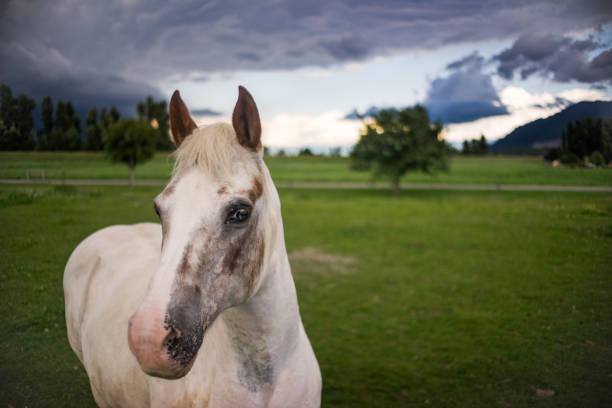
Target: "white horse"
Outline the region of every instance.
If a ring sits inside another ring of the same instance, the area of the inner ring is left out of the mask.
[[[321,378],[318,364],[300,318],[295,288],[285,247],[279,197],[263,159],[259,114],[253,97],[241,86],[231,125],[220,123],[201,128],[197,127],[176,90],[169,106],[173,142],[177,146],[175,172],[170,182],[153,202],[162,224],[145,223],[129,226],[111,226],[88,236],[72,253],[64,273],[64,286],[67,328],[70,344],[87,371],[95,401],[102,407],[313,407],[320,406]]]

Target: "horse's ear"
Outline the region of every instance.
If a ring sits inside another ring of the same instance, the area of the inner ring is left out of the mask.
[[[178,90],[175,90],[171,98],[169,108],[170,124],[171,128],[172,140],[176,147],[178,148],[184,139],[192,133],[197,127],[197,126],[191,117],[187,108],[181,98]]]
[[[244,147],[253,151],[258,151],[261,147],[261,125],[258,110],[253,98],[249,92],[243,87],[239,85],[239,97],[233,112],[232,121],[233,127],[236,133],[239,143]]]

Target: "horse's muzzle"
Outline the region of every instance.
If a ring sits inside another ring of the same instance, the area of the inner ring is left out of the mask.
[[[183,341],[182,337],[176,329],[168,327],[165,321],[165,311],[143,304],[129,321],[128,338],[129,347],[143,371],[149,375],[171,379],[179,379],[188,373],[192,367],[195,355],[188,360],[184,358],[177,358],[177,350],[181,350]]]

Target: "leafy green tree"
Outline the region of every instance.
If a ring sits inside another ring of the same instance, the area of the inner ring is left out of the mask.
[[[109,112],[111,124],[116,122],[121,118],[121,114],[118,109],[114,106],[111,106],[111,107]]]
[[[361,135],[351,154],[353,168],[363,170],[373,169],[375,175],[384,175],[390,177],[392,183],[393,195],[398,197],[400,189],[399,184],[401,176],[410,171],[421,171],[429,173],[434,171],[447,169],[447,150],[446,143],[439,137],[443,126],[440,122],[430,123],[428,112],[424,107],[417,105],[413,108],[382,110],[373,116],[374,123],[367,125],[365,131]]]
[[[9,130],[2,119],[0,119],[0,150],[10,150],[9,146],[10,146],[8,131]]]
[[[101,108],[100,117],[100,124],[103,131],[107,129],[112,123],[111,124],[111,119],[106,107]]]
[[[20,94],[14,101],[16,114],[15,123],[19,131],[19,136],[15,144],[15,148],[21,150],[31,150],[35,147],[34,130],[34,117],[33,112],[36,105],[34,99],[30,98],[24,94]]]
[[[17,150],[15,142],[20,136],[20,132],[16,127],[14,122],[10,127],[6,128],[0,140],[0,150]]]
[[[158,136],[158,132],[146,120],[126,119],[122,119],[110,125],[105,131],[103,137],[106,154],[112,161],[126,164],[129,169],[129,183],[131,189],[134,185],[134,170],[137,165],[145,162],[153,157]]]
[[[15,121],[14,116],[13,102],[13,98],[11,89],[8,85],[2,84],[0,87],[0,118],[4,123],[7,128]]]
[[[159,136],[158,140],[155,147],[160,150],[169,150],[174,146],[171,141],[169,135],[169,121],[167,105],[165,100],[156,101],[149,95],[144,102],[139,102],[137,105],[137,110],[139,118],[148,120],[151,125],[158,130]]]
[[[489,145],[484,135],[481,135],[480,139],[478,141],[478,150],[479,154],[488,154],[489,150]]]
[[[0,85],[0,119],[3,123],[2,132],[0,135],[0,148],[4,150],[29,150],[33,149],[35,145],[34,132],[34,122],[33,111],[35,107],[35,101],[24,94],[18,95],[15,99],[12,95],[12,91],[8,85]]]
[[[67,101],[65,105],[65,108],[67,120],[69,124],[68,129],[73,126],[77,132],[80,136],[81,130],[81,122],[80,118],[75,109],[71,101]]]
[[[104,146],[102,140],[102,129],[100,125],[97,121],[97,116],[98,110],[94,107],[89,110],[85,119],[86,125],[85,135],[86,137],[86,142],[85,149],[93,151],[98,150],[102,150]]]
[[[58,149],[63,150],[67,150],[72,151],[81,149],[82,144],[80,136],[80,133],[75,126],[71,126],[70,128],[64,131],[60,131],[56,130],[57,134],[55,139],[58,143]]]
[[[489,153],[489,146],[485,136],[481,135],[482,136],[478,139],[464,140],[462,147],[462,154],[469,154],[484,155]]]
[[[54,126],[53,109],[53,104],[50,96],[44,96],[41,103],[41,116],[43,127],[43,133],[50,134],[53,130]]]
[[[53,104],[50,96],[44,96],[41,103],[41,119],[43,128],[38,131],[38,144],[37,148],[40,150],[48,150],[51,148],[50,143],[51,136],[55,126],[55,122],[53,113]]]
[[[58,99],[56,105],[56,122],[55,120],[57,130],[65,131],[69,129],[71,120],[67,112],[66,105],[61,99]]]
[[[303,148],[298,152],[298,156],[305,157],[314,156],[314,154],[310,148]]]
[[[599,119],[595,120],[589,118],[568,123],[566,130],[563,132],[561,140],[561,150],[563,155],[569,157],[570,152],[578,158],[578,164],[584,164],[585,160],[589,158],[592,153],[597,151],[602,155],[604,160],[608,163],[612,160],[612,119]]]
[[[100,115],[100,123],[103,133],[107,129],[121,118],[121,114],[116,107],[112,106],[108,111],[104,106],[101,110]]]

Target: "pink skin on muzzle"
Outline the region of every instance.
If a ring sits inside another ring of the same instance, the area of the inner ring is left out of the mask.
[[[176,335],[173,329],[165,329],[165,310],[153,307],[149,305],[143,304],[131,318],[129,322],[128,337],[129,348],[139,363],[144,372],[150,375],[170,379],[177,379],[182,377],[188,373],[192,366],[195,358],[186,366],[182,366],[171,358],[167,347],[168,339]]]

